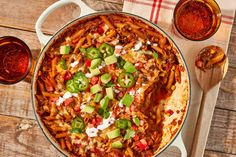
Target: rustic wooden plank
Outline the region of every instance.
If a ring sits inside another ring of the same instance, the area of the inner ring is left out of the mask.
[[[205,157],[236,157],[236,155],[223,153],[217,152],[206,150],[204,156]]]
[[[219,93],[216,106],[219,108],[227,109],[236,111],[236,76],[236,68],[230,67],[229,68],[225,78],[222,82],[221,84]]]
[[[236,68],[236,18],[235,18],[234,17],[234,22],[232,30],[231,35],[229,46],[228,51],[229,62],[230,66]],[[236,14],[235,16],[236,17]]]
[[[206,148],[207,150],[223,152],[236,155],[236,112],[227,110],[217,109],[216,109],[214,113],[214,115],[210,131]]]
[[[36,157],[49,156],[53,156],[62,157],[62,156],[50,143],[43,135],[35,120],[28,120],[20,118],[5,116],[0,115],[0,139],[1,137],[0,144],[0,156],[12,156],[27,157],[32,156]]]
[[[26,118],[34,119],[34,115],[33,111],[32,106],[30,95],[30,84],[23,82],[18,83],[18,84],[10,86],[4,85],[0,85],[0,95],[1,99],[0,104],[0,114],[5,115],[21,117]]]
[[[221,108],[232,110],[236,111],[236,77],[235,79],[236,71],[236,15],[235,15],[233,28],[232,29],[229,45],[228,52],[227,54],[229,59],[229,68],[225,78],[222,82],[221,84],[219,93],[217,101],[216,107]]]
[[[235,32],[232,32],[231,37],[230,44],[229,42],[228,55],[230,67],[232,67],[236,68],[236,25],[233,27],[235,28]]]
[[[10,0],[6,1],[0,1],[0,7],[1,5],[0,14],[0,25],[14,28],[18,28],[26,30],[34,31],[34,27],[37,20],[40,15],[48,6],[57,1],[58,0],[36,0],[38,1],[32,0],[25,0],[17,1],[13,0]],[[43,25],[43,31],[46,33],[52,34],[57,30],[70,21],[78,17],[80,13],[80,8],[74,4],[69,4],[58,9],[54,12],[48,17]],[[122,5],[120,4],[111,3],[102,1],[84,0],[85,3],[89,6],[95,10],[122,10]],[[26,7],[26,5],[30,5],[30,7]]]

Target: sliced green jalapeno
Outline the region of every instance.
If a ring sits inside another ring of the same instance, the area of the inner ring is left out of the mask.
[[[98,49],[99,49],[99,50],[102,54],[104,58],[110,56],[114,54],[114,47],[106,43],[104,43],[100,45]]]
[[[128,88],[134,85],[135,81],[135,80],[134,76],[130,73],[126,72],[122,72],[118,77],[118,83],[121,87]]]
[[[76,85],[77,83],[78,89],[79,91],[83,91],[87,89],[89,84],[89,80],[84,74],[80,72],[81,73],[76,73],[73,78],[73,79],[75,83]]]
[[[66,87],[67,91],[71,92],[72,93],[78,93],[79,92],[78,85],[73,81],[75,80],[71,79],[66,82]]]
[[[81,73],[76,73],[73,77],[73,78],[67,81],[66,84],[66,88],[69,92],[74,93],[78,93],[79,91],[83,91],[87,89],[89,84],[89,80],[84,74],[80,72]]]
[[[101,57],[101,53],[97,48],[91,47],[86,50],[86,55],[89,59],[93,59],[100,58]]]
[[[72,133],[82,133],[85,127],[84,121],[81,117],[78,117],[74,118],[71,124],[72,129],[71,130]]]

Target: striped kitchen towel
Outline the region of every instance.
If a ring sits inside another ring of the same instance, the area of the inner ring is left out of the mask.
[[[189,113],[182,134],[184,141],[186,147],[188,152],[191,150],[191,147],[195,126],[197,118],[201,100],[202,96],[202,91],[199,86],[197,82],[194,70],[194,61],[199,51],[206,46],[211,45],[215,45],[219,46],[227,53],[228,46],[232,27],[234,19],[235,9],[235,0],[216,0],[219,5],[221,9],[222,15],[222,22],[216,34],[210,38],[204,41],[192,41],[181,38],[174,33],[172,25],[173,16],[173,12],[176,5],[179,0],[124,0],[123,11],[141,16],[156,24],[168,34],[174,41],[177,45],[181,51],[185,59],[189,69],[191,81],[191,103]],[[219,84],[217,87],[212,89],[210,92],[212,98],[212,102],[216,103],[219,88]]]

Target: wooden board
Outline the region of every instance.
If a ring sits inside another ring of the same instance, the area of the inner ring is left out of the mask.
[[[52,146],[44,136],[37,124],[33,113],[30,95],[30,85],[24,82],[23,82],[10,86],[0,85],[0,139],[0,156],[17,156],[21,157],[36,156],[61,156],[59,152]],[[228,52],[230,64],[229,71],[221,85],[217,103],[217,107],[214,115],[206,149],[205,154],[206,157],[236,157],[236,79],[236,19],[235,19]],[[56,0],[16,0],[9,0],[7,1],[0,1],[1,10],[0,11],[0,36],[11,35],[16,36],[24,40],[30,47],[33,53],[39,53],[40,49],[40,45],[36,36],[34,28],[34,25],[40,13]],[[64,8],[62,8],[48,18],[44,25],[44,31],[50,34],[72,19],[79,15],[79,8],[74,5],[69,5]],[[104,1],[85,0],[86,3],[96,10],[122,10],[122,0],[102,0]],[[162,155],[162,157],[178,157],[179,153],[177,149],[173,148],[168,148]],[[62,10],[69,10],[66,13]],[[30,7],[25,7],[26,5],[30,5]]]
[[[48,141],[43,135],[40,129],[35,120],[32,120],[26,119],[0,115],[0,124],[1,122],[0,131],[0,135],[1,139],[0,146],[0,156],[6,157],[7,156],[32,156],[36,157],[45,156],[62,156]]]
[[[31,31],[35,31],[34,27],[37,20],[40,15],[48,6],[57,1],[58,0],[40,0],[34,1],[36,0],[13,0],[3,1],[1,0],[0,3],[1,8],[0,25],[3,26],[10,27],[27,30]],[[53,34],[57,30],[67,23],[76,18],[80,15],[80,8],[74,4],[69,4],[58,9],[54,12],[48,17],[43,25],[43,31],[46,33]],[[86,4],[95,10],[122,10],[122,6],[121,4],[105,2],[103,1],[83,0]],[[30,7],[26,7],[26,5],[30,5]],[[10,11],[14,9],[14,12]]]

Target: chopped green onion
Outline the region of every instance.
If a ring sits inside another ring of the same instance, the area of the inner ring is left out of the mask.
[[[115,126],[120,129],[126,129],[131,127],[131,122],[129,120],[125,119],[120,119],[115,122]]]
[[[94,97],[94,102],[98,103],[99,101],[100,103],[101,98],[102,100],[103,94],[99,93],[96,93]]]
[[[102,60],[99,58],[95,58],[97,59],[93,59],[91,62],[91,66],[89,66],[93,69],[96,68],[101,64]]]
[[[131,130],[132,129],[128,129],[127,128],[126,133],[124,137],[124,141],[125,140],[129,139],[135,136],[135,131]]]
[[[108,97],[104,97],[100,102],[100,104],[101,108],[106,109],[108,105],[109,101],[109,98]]]
[[[132,119],[136,126],[139,126],[140,125],[140,121],[138,117],[133,117],[133,119]]]
[[[101,78],[101,82],[105,84],[109,82],[111,79],[111,78],[110,74],[106,73],[102,75]]]
[[[108,132],[107,131],[107,135],[109,139],[113,139],[119,136],[120,136],[120,129],[115,129],[115,130]]]
[[[112,55],[113,56],[109,56],[104,59],[106,65],[109,65],[117,62],[117,60],[116,56]]]
[[[107,96],[109,99],[113,99],[114,98],[113,94],[113,90],[112,87],[108,87],[110,88],[106,88],[106,92]]]
[[[60,54],[69,54],[70,52],[70,46],[68,46],[62,45],[64,46],[60,46]]]
[[[130,107],[134,99],[134,97],[128,94],[125,94],[121,101],[121,103],[125,105],[126,107]]]
[[[83,132],[82,129],[78,128],[74,128],[69,131],[72,133],[82,133]]]
[[[84,53],[85,55],[86,53],[86,49],[84,48],[79,48],[80,52]]]
[[[133,64],[129,62],[126,62],[123,67],[126,72],[133,73],[137,71]]]
[[[105,84],[105,87],[114,87],[115,85],[111,82],[107,82],[109,83]]]
[[[116,62],[117,67],[121,69],[121,67],[122,69],[125,63],[126,63],[124,59],[121,59],[123,58],[119,56],[117,59],[117,64]]]
[[[154,59],[158,59],[158,55],[155,51],[153,54]]]
[[[106,108],[107,109],[100,108],[98,112],[100,116],[101,115],[104,119],[107,119],[110,115],[110,113],[108,109]]]
[[[90,67],[90,71],[93,76],[96,76],[100,74],[101,73],[99,69],[98,68],[92,69]]]
[[[123,143],[122,145],[121,141],[116,141],[112,143],[111,146],[113,148],[122,148],[123,147]]]
[[[90,88],[90,92],[93,94],[97,93],[101,91],[102,91],[102,87],[98,84],[95,85],[94,85]]]
[[[67,67],[66,63],[64,59],[63,59],[59,61],[58,64],[60,67],[61,68],[65,70],[67,69]]]
[[[90,105],[86,105],[82,110],[82,112],[91,113],[96,109],[94,107]]]

